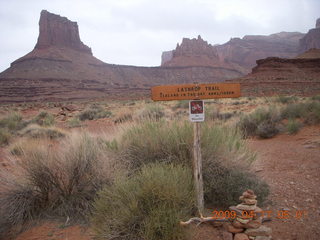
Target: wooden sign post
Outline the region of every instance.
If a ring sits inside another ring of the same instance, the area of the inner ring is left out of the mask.
[[[201,150],[200,133],[201,131],[200,126],[200,122],[204,120],[204,108],[203,101],[197,101],[203,99],[226,98],[236,98],[241,96],[240,91],[240,84],[236,83],[219,83],[217,84],[189,84],[177,85],[157,86],[152,88],[152,100],[157,101],[184,100],[198,100],[196,101],[190,101],[189,105],[190,111],[190,120],[194,122],[194,126],[193,163],[193,174],[195,185],[196,194],[197,202],[197,207],[201,217],[204,209],[204,197],[203,186],[202,167]],[[192,113],[194,116],[192,117]]]

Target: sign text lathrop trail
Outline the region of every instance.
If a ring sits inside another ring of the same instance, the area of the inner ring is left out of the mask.
[[[231,98],[240,97],[240,83],[218,83],[216,84],[191,84],[175,85],[171,85],[157,86],[152,88],[152,100],[157,101],[184,100],[206,99],[221,98]]]
[[[239,83],[219,83],[215,84],[187,84],[177,85],[157,86],[152,88],[152,100],[157,101],[184,100],[197,100],[202,99],[225,98],[236,98],[241,96]],[[200,215],[202,216],[204,205],[203,183],[202,170],[201,152],[200,143],[200,122],[195,121],[194,126],[194,139],[193,150],[194,148],[193,171],[195,185],[197,201],[197,205]],[[204,113],[202,108],[202,112],[194,112],[195,114]]]

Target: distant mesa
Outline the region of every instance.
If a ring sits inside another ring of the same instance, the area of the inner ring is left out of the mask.
[[[316,28],[309,31],[306,35],[298,32],[283,32],[266,36],[249,35],[242,38],[233,38],[223,45],[212,45],[199,36],[193,39],[183,38],[182,42],[173,50],[167,51],[162,54],[162,64],[158,67],[142,67],[108,64],[94,57],[91,49],[80,40],[78,24],[63,17],[43,10],[40,15],[38,40],[33,50],[24,56],[12,62],[10,67],[0,74],[0,102],[47,101],[68,100],[98,98],[111,99],[144,97],[150,95],[150,87],[157,85],[193,83],[195,82],[210,83],[225,81],[229,79],[241,82],[244,94],[252,94],[251,90],[260,87],[263,91],[280,87],[278,91],[288,90],[292,87],[299,86],[300,90],[307,92],[311,89],[319,89],[319,65],[318,50],[311,50],[301,55],[301,49],[320,48],[319,41],[319,20],[317,20]]]

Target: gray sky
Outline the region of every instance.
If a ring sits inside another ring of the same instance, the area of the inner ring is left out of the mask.
[[[107,63],[143,66],[157,66],[161,64],[161,52],[174,49],[177,43],[181,41],[183,37],[194,38],[200,34],[202,38],[212,44],[222,44],[226,42],[232,37],[242,37],[246,35],[267,35],[283,31],[292,31],[306,32],[315,26],[316,19],[320,17],[320,0],[171,0],[0,0],[0,27],[1,31],[0,42],[0,72],[9,67],[11,62],[31,51],[35,46],[38,35],[38,24],[41,10],[45,9],[50,12],[64,16],[73,21],[78,22],[81,40],[87,45],[92,48],[94,56]]]

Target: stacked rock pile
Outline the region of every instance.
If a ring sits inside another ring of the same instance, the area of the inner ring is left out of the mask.
[[[248,240],[252,239],[257,240],[268,240],[272,239],[271,235],[272,231],[271,228],[262,225],[263,215],[263,211],[261,208],[257,207],[257,203],[256,196],[252,190],[246,190],[240,197],[241,204],[228,208],[232,211],[236,212],[236,217],[232,221],[232,222],[227,224],[226,228],[229,233],[224,234],[226,239],[241,240]]]

